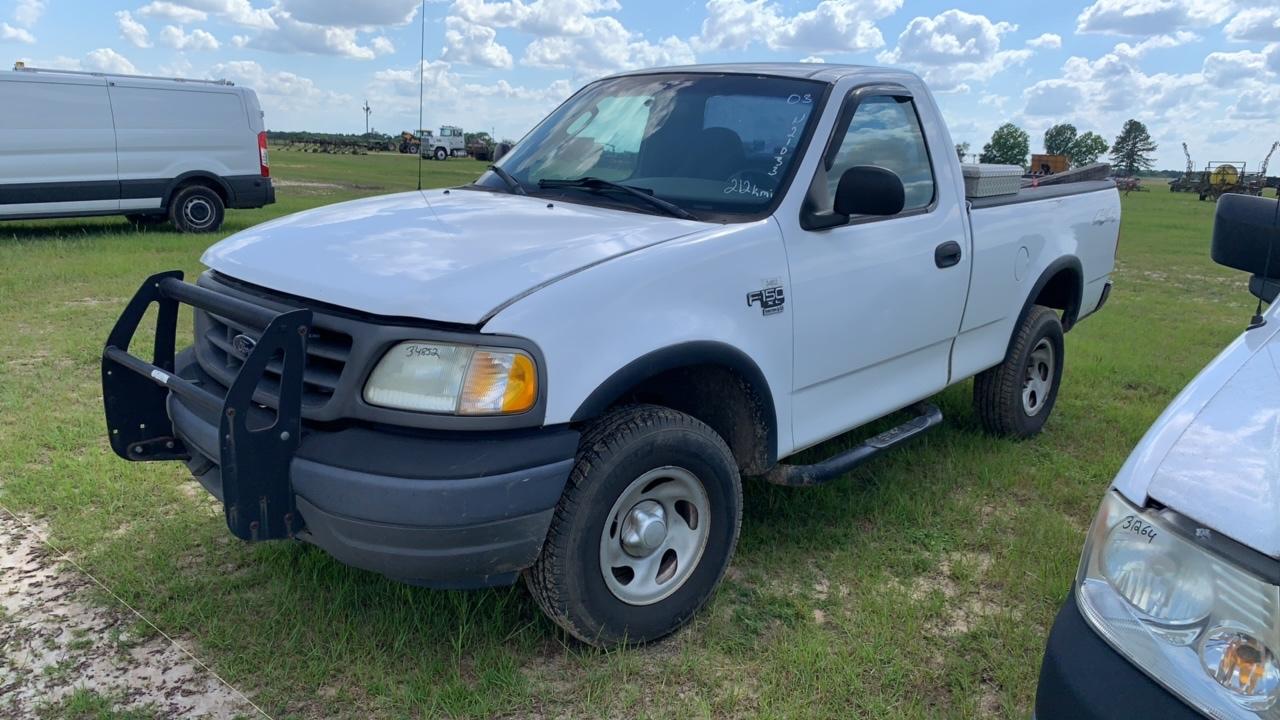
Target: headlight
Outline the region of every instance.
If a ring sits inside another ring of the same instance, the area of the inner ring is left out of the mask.
[[[518,414],[527,411],[535,405],[538,393],[536,368],[531,357],[521,350],[486,348],[444,343],[402,342],[388,351],[374,369],[364,389],[364,400],[373,405],[420,412],[472,415]]]
[[[1084,617],[1110,644],[1163,685],[1209,716],[1280,719],[1276,700],[1280,693],[1280,668],[1273,649],[1280,646],[1280,589],[1197,544],[1173,524],[1170,511],[1146,511],[1134,507],[1113,491],[1107,494],[1087,538],[1077,584],[1077,600]]]

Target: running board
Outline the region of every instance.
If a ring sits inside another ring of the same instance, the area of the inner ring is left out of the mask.
[[[795,465],[780,463],[763,476],[769,483],[792,487],[804,487],[822,484],[835,479],[890,449],[899,446],[941,424],[943,417],[941,412],[935,405],[922,403],[912,407],[916,416],[898,426],[885,431],[840,454],[818,463],[807,465]]]

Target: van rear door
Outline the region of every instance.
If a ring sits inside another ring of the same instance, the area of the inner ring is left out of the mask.
[[[115,137],[106,82],[103,78],[17,72],[4,72],[0,74],[0,217],[109,213],[118,211],[120,194]]]

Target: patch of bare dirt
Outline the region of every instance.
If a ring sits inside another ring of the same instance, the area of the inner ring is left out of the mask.
[[[159,635],[141,639],[134,634],[136,617],[121,610],[101,607],[84,599],[92,583],[76,570],[60,565],[41,540],[6,512],[0,510],[0,716],[33,717],[41,705],[57,703],[81,687],[105,696],[123,697],[123,708],[148,708],[166,718],[231,718],[252,716],[257,712],[235,691],[195,663],[193,659]]]

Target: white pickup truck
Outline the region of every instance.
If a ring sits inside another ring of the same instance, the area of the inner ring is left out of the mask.
[[[215,244],[202,258],[210,269],[191,285],[175,271],[150,277],[123,313],[103,351],[104,396],[111,446],[127,460],[181,460],[224,505],[230,531],[247,541],[294,537],[319,546],[344,563],[436,588],[511,584],[522,574],[540,606],[573,636],[600,645],[657,639],[683,625],[707,601],[726,570],[738,538],[744,474],[795,487],[823,482],[939,423],[942,416],[923,400],[973,376],[976,413],[992,433],[1020,438],[1038,433],[1052,410],[1064,365],[1063,334],[1107,299],[1121,214],[1111,182],[1084,182],[969,201],[952,140],[924,83],[904,71],[832,65],[772,64],[683,67],[622,74],[592,83],[576,93],[472,185],[350,201],[266,222]],[[907,421],[817,465],[791,464],[788,456],[905,408]],[[128,354],[130,340],[151,303],[159,304],[157,342],[150,362]],[[195,306],[195,346],[175,355],[177,305]]]
[[[1115,477],[1087,534],[1076,582],[1053,627],[1042,666],[1035,710],[1037,720],[1146,717],[1179,720],[1205,717],[1251,719],[1280,717],[1280,507],[1280,303],[1280,203],[1273,199],[1226,193],[1218,202],[1212,251],[1215,262],[1251,273],[1250,291],[1271,308],[1259,311],[1246,330],[1197,376],[1158,418]]]

